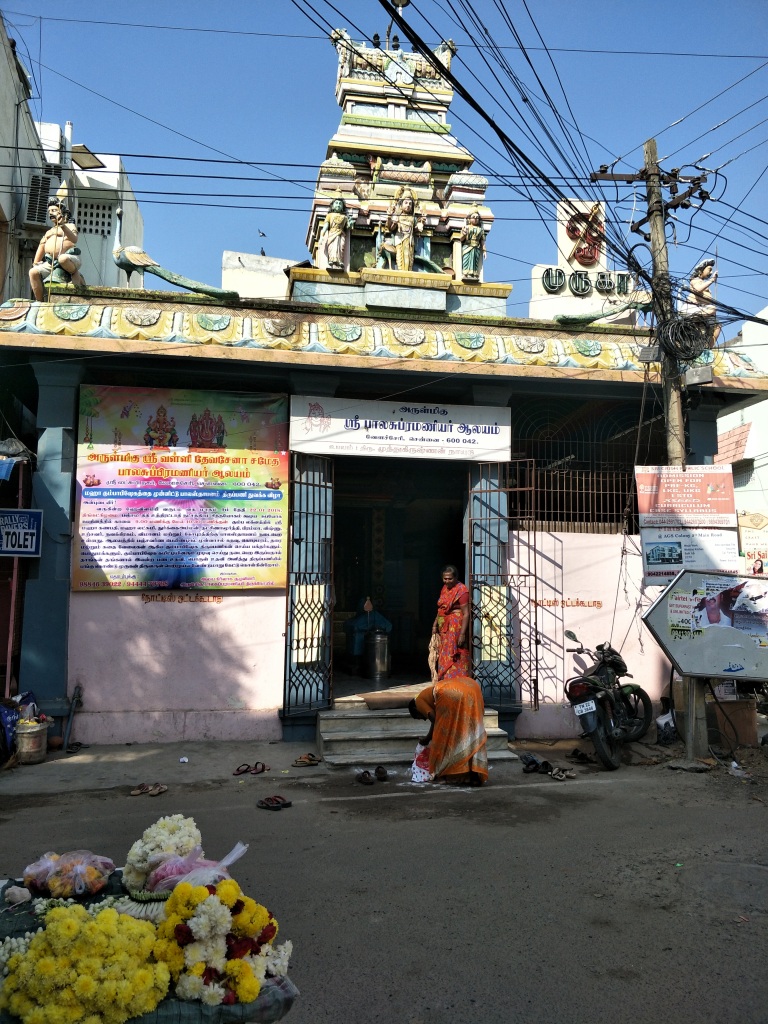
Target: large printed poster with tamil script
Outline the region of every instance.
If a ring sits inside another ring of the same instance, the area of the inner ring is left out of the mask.
[[[285,395],[83,386],[80,392],[77,473],[76,529],[72,565],[72,587],[77,593],[113,590],[282,588],[286,586],[288,507],[288,403]]]

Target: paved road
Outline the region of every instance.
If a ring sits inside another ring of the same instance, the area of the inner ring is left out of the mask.
[[[288,1019],[294,1024],[518,1024],[649,1024],[768,1021],[767,939],[768,903],[768,784],[747,784],[719,770],[704,776],[671,771],[662,764],[624,768],[614,773],[580,767],[576,779],[564,783],[522,774],[519,763],[500,765],[484,790],[411,787],[402,773],[374,787],[361,787],[352,772],[289,768],[300,747],[199,744],[153,748],[96,748],[0,776],[0,875],[15,875],[43,850],[85,847],[123,861],[132,841],[161,814],[181,812],[197,819],[208,856],[221,856],[240,838],[251,845],[235,875],[245,890],[271,908],[296,949],[290,974],[302,993]],[[131,782],[154,781],[162,767],[169,792],[157,798],[127,796]],[[293,800],[293,807],[276,813],[256,809],[258,797],[277,792]],[[268,775],[232,777],[233,767],[260,758],[273,766]]]

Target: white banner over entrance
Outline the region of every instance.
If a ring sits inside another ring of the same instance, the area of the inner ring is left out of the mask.
[[[442,459],[487,462],[510,462],[511,448],[511,412],[509,408],[446,405],[403,401],[382,402],[294,395],[291,399],[290,434],[290,450],[309,454]]]

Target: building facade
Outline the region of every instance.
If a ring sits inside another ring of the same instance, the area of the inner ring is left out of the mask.
[[[508,285],[486,282],[481,238],[494,222],[470,154],[453,139],[445,117],[451,93],[438,68],[453,52],[446,44],[431,63],[420,56],[357,45],[339,32],[337,93],[343,116],[319,175],[307,236],[312,263],[238,261],[240,300],[116,288],[58,289],[49,303],[13,298],[0,307],[0,349],[12,367],[12,386],[32,395],[37,438],[32,507],[44,510],[42,557],[29,568],[19,682],[44,701],[65,701],[79,685],[84,693],[75,733],[84,742],[298,737],[312,734],[315,716],[344,686],[345,623],[366,596],[391,623],[392,680],[428,678],[426,652],[444,563],[454,563],[472,591],[472,669],[505,725],[519,735],[573,735],[573,716],[563,706],[563,680],[572,672],[562,632],[573,628],[588,644],[611,638],[652,697],[661,694],[668,670],[638,617],[655,592],[644,592],[632,484],[638,446],[646,463],[665,462],[663,419],[651,396],[660,368],[640,361],[650,332],[634,325],[584,325],[506,317]],[[716,453],[716,415],[729,404],[768,389],[768,376],[720,351],[707,354],[714,382],[699,389],[688,413],[690,461],[709,461]],[[286,280],[286,297],[246,298],[251,272]]]

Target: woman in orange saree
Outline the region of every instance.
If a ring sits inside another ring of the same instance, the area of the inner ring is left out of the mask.
[[[470,601],[468,588],[458,580],[456,566],[446,565],[442,573],[443,586],[438,599],[437,612],[432,631],[434,635],[438,635],[440,643],[437,666],[437,680],[469,676],[471,669],[468,635],[470,616]]]
[[[481,689],[477,681],[468,677],[452,677],[425,688],[408,706],[412,717],[431,721],[429,734],[419,742],[429,747],[429,769],[433,780],[478,786],[486,782],[488,777],[486,734],[484,726],[484,704]]]

